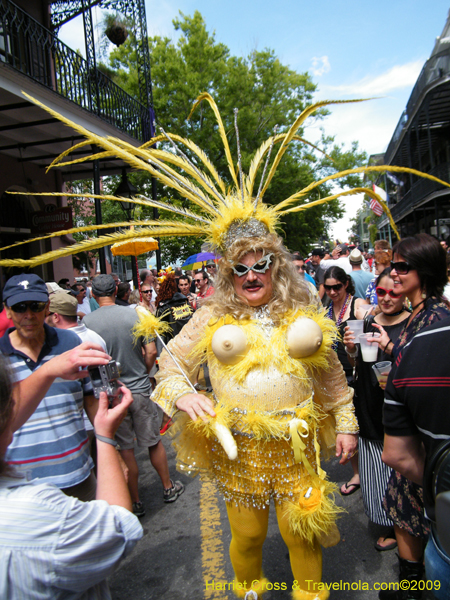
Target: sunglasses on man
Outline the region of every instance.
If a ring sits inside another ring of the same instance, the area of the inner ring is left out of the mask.
[[[272,259],[273,253],[269,253],[257,262],[250,266],[245,265],[241,263],[237,264],[232,267],[233,271],[237,276],[242,277],[248,274],[250,270],[258,274],[263,274],[269,269]]]
[[[47,307],[47,302],[29,301],[31,302],[23,302],[17,303],[9,307],[12,311],[18,314],[24,314],[29,308],[32,313],[38,313],[43,311]]]

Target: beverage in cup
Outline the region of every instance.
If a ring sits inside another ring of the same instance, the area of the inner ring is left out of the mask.
[[[389,373],[392,367],[392,363],[389,361],[382,361],[372,366],[372,370],[373,369],[377,377],[378,382],[380,386],[383,390],[385,389]]]
[[[360,340],[362,358],[364,362],[376,362],[378,354],[378,345],[375,341],[373,342],[368,340],[375,340],[379,338],[381,334],[375,333],[366,333],[359,336],[359,342]]]

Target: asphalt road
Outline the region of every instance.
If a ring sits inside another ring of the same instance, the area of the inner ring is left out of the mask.
[[[175,457],[168,440],[164,439],[172,475],[185,484],[185,492],[174,504],[163,503],[162,487],[145,450],[136,450],[140,469],[140,494],[148,512],[141,520],[145,535],[131,555],[125,559],[110,581],[113,600],[230,600],[235,597],[232,591],[224,590],[224,585],[233,582],[233,574],[228,556],[230,534],[224,502],[210,484],[181,475],[175,471]],[[335,600],[378,599],[374,584],[397,581],[397,559],[394,551],[379,553],[374,548],[374,543],[383,530],[369,522],[363,511],[361,493],[358,491],[351,496],[338,498],[338,503],[348,511],[338,522],[342,540],[337,546],[323,550],[323,582],[335,585],[330,597]],[[287,549],[279,534],[274,510],[271,510],[269,529],[264,548],[263,567],[265,575],[273,584],[286,589],[274,590],[266,593],[263,600],[287,600],[291,598],[292,578]],[[341,466],[334,460],[323,464],[332,481],[342,484],[351,477],[351,467]],[[423,599],[433,598],[427,593]],[[211,585],[206,589],[205,580]]]

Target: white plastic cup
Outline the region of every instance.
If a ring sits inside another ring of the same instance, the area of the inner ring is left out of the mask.
[[[359,335],[360,335],[364,333],[364,321],[362,320],[348,320],[346,325],[350,327],[350,331],[354,334],[355,339],[355,343],[359,343]]]
[[[372,370],[373,369],[377,377],[378,382],[381,388],[385,389],[389,373],[392,367],[392,363],[389,361],[382,361],[372,366]]]
[[[359,336],[359,342],[360,340],[362,358],[364,362],[376,362],[378,354],[378,344],[375,342],[371,342],[368,340],[375,340],[379,338],[381,334],[373,333],[366,333]]]

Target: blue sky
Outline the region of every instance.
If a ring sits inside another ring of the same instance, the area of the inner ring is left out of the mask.
[[[357,105],[330,108],[332,113],[320,126],[347,146],[355,139],[368,154],[383,152],[386,148],[419,74],[446,22],[449,4],[443,0],[427,3],[423,0],[380,0],[376,2],[332,0],[280,0],[276,2],[245,0],[145,0],[149,35],[160,35],[176,39],[177,35],[171,22],[180,12],[191,16],[196,9],[203,15],[209,32],[215,32],[216,40],[226,44],[234,55],[245,56],[254,49],[272,48],[282,63],[299,72],[309,71],[318,87],[316,99],[343,99],[367,97],[381,98]],[[346,238],[349,219],[361,203],[356,197],[343,202],[347,208],[347,216],[334,226],[334,237]],[[62,39],[73,48],[80,47],[80,27],[73,24],[60,32]],[[307,138],[314,142],[320,138],[320,131],[312,127],[307,130]],[[101,11],[94,12],[94,19],[101,20]]]

